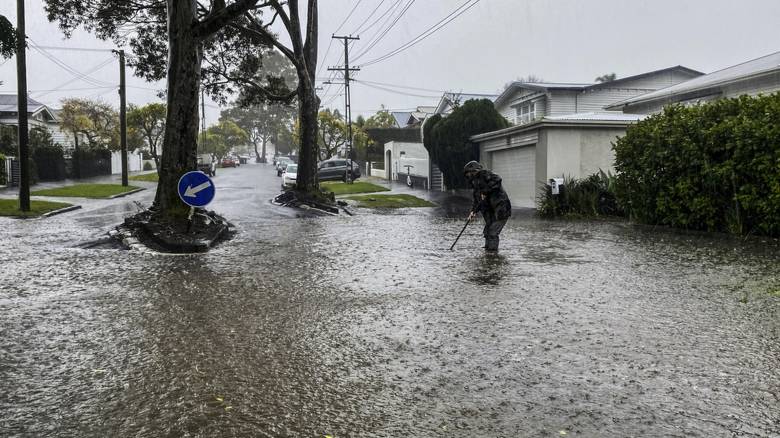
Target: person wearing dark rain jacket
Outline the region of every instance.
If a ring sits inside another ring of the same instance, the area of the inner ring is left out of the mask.
[[[477,213],[481,212],[485,221],[483,233],[485,240],[485,249],[489,252],[497,252],[499,245],[499,235],[504,226],[511,215],[511,203],[507,194],[503,189],[501,177],[487,170],[477,161],[470,161],[464,168],[464,173],[466,178],[473,190],[473,203],[468,219],[473,219]]]

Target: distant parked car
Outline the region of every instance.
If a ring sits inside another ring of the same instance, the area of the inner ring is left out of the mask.
[[[199,154],[197,166],[200,171],[206,174],[211,177],[215,176],[216,173],[217,161],[211,154]]]
[[[226,157],[222,159],[221,163],[221,167],[225,168],[226,167],[237,167],[237,163],[236,162],[233,158],[229,157]]]
[[[294,186],[296,182],[297,176],[297,164],[293,163],[289,163],[286,167],[282,174],[282,182],[281,187],[283,189]]]
[[[336,158],[320,162],[318,168],[318,177],[320,181],[339,180],[347,182],[346,181],[348,177],[353,180],[360,178],[361,174],[359,166],[353,161],[345,159]]]
[[[283,172],[285,167],[290,163],[293,163],[293,160],[289,157],[281,156],[283,157],[277,157],[275,167],[276,165],[277,172],[277,176],[281,176]]]

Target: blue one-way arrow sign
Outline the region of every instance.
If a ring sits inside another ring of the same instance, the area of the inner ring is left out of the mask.
[[[190,171],[181,177],[178,184],[178,193],[183,202],[193,207],[203,207],[211,202],[215,195],[215,187],[211,179],[205,173],[198,171]]]

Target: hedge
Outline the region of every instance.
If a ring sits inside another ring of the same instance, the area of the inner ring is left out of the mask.
[[[723,99],[707,104],[692,106],[675,105],[634,125],[614,145],[617,172],[616,193],[619,204],[634,220],[651,224],[659,224],[689,229],[775,236],[780,236],[780,93],[767,96]]]

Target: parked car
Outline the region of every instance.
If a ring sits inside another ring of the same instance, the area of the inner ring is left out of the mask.
[[[281,187],[283,189],[294,186],[296,182],[297,174],[297,164],[293,163],[288,163],[286,167],[282,174],[282,182]]]
[[[281,176],[287,164],[292,163],[293,163],[293,160],[289,157],[281,156],[283,157],[277,157],[276,162],[277,176]]]
[[[318,170],[318,177],[320,181],[339,180],[346,182],[348,176],[353,180],[360,178],[361,174],[359,166],[353,161],[347,159],[333,158],[319,163]]]
[[[217,161],[213,155],[209,154],[199,154],[198,159],[197,166],[198,170],[206,174],[211,177],[215,176],[216,173]]]
[[[222,159],[221,163],[221,167],[225,168],[226,167],[237,167],[237,163],[236,162],[233,158],[229,157],[226,157]]]

